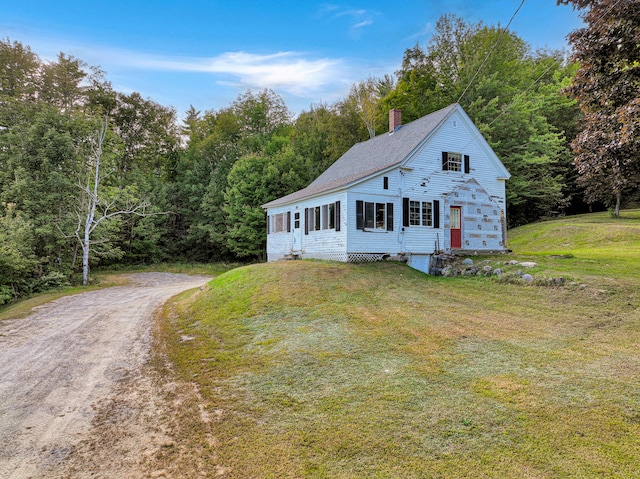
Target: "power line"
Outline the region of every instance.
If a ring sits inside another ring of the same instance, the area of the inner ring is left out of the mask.
[[[499,36],[488,53],[476,72],[471,79],[467,86],[458,99],[456,103],[459,103],[468,90],[483,67],[488,60],[491,55],[498,45],[503,36],[508,30],[509,27],[513,20],[524,4],[526,0],[522,0],[522,1],[510,19],[506,27],[501,31]]]
[[[555,65],[555,62],[552,62],[548,68],[539,76],[523,91],[514,97],[507,107],[502,110],[498,116],[487,125],[489,127],[495,123],[499,118],[510,110],[516,102],[521,97],[537,84]],[[589,28],[593,28],[599,24],[622,0],[618,0]],[[475,140],[481,133],[479,131],[464,147],[465,148]],[[587,33],[585,29],[583,35]]]

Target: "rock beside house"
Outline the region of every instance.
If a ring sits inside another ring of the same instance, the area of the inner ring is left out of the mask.
[[[519,262],[518,265],[525,268],[533,268],[537,267],[537,263],[533,262]]]
[[[563,286],[566,282],[564,277],[543,277],[542,275],[527,273],[523,272],[523,269],[533,269],[538,267],[537,262],[520,262],[516,260],[512,260],[500,262],[493,262],[490,260],[484,260],[477,263],[471,258],[463,258],[453,255],[440,255],[438,258],[438,263],[440,267],[435,269],[432,274],[446,277],[467,276],[473,276],[496,277],[507,282],[520,282],[528,284],[534,284],[552,286]]]

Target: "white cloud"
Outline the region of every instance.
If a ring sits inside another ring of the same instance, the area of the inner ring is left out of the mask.
[[[314,58],[305,53],[290,51],[267,54],[257,54],[240,51],[236,52],[225,52],[213,57],[188,57],[156,55],[102,46],[93,46],[68,44],[63,48],[66,52],[91,64],[99,64],[110,76],[115,75],[123,77],[132,75],[134,70],[156,71],[160,73],[199,73],[211,75],[216,83],[227,86],[232,86],[241,90],[250,89],[257,90],[267,88],[301,97],[340,90],[352,82],[353,71],[342,58]],[[54,59],[52,53],[46,48],[38,49],[44,57]]]
[[[248,89],[256,91],[268,88],[283,96],[289,106],[298,111],[320,101],[331,103],[342,98],[348,93],[350,85],[370,73],[370,69],[358,61],[326,57],[315,57],[305,52],[288,51],[265,54],[250,53],[245,51],[227,52],[208,57],[194,57],[153,54],[100,45],[83,43],[67,40],[33,36],[17,39],[32,47],[33,51],[45,60],[54,60],[59,50],[93,65],[99,65],[118,91],[126,93],[137,91],[158,101],[172,104],[183,110],[191,103],[195,105],[212,104],[218,106],[231,100],[240,93]],[[194,81],[190,76],[182,77],[179,73],[196,74],[202,78]],[[219,89],[212,89],[211,82],[219,86]],[[209,86],[204,80],[208,77],[210,81]]]
[[[320,7],[319,14],[320,17],[327,17],[334,19],[345,17],[349,19],[351,24],[349,30],[351,35],[357,35],[361,29],[374,23],[374,18],[379,14],[371,10],[361,9],[346,9],[336,5],[330,4],[325,4]]]
[[[360,22],[352,26],[352,29],[357,29],[362,28],[369,25],[373,24],[373,20],[369,19]]]
[[[139,68],[168,71],[198,72],[222,75],[224,83],[235,84],[247,88],[268,88],[282,90],[298,95],[303,95],[310,91],[318,90],[339,80],[344,69],[343,60],[326,58],[314,59],[306,58],[303,54],[295,52],[281,52],[263,55],[240,52],[228,52],[209,58],[179,58],[140,56],[136,55],[128,57],[127,64]]]

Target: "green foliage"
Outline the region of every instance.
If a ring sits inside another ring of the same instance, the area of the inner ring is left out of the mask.
[[[261,205],[279,197],[294,191],[304,186],[296,169],[299,164],[292,150],[284,143],[274,156],[265,156],[251,155],[240,158],[234,165],[228,175],[228,185],[224,193],[224,210],[227,215],[228,226],[227,235],[227,244],[230,250],[239,258],[263,256],[266,249],[265,213]]]
[[[5,302],[14,294],[19,294],[20,288],[29,278],[35,276],[35,269],[38,262],[33,250],[34,242],[33,226],[29,221],[24,219],[20,213],[15,210],[15,205],[4,203],[0,209],[0,285]]]
[[[78,245],[72,237],[79,225],[77,213],[85,208],[81,193],[90,189],[85,177],[87,158],[91,157],[91,136],[95,129],[94,114],[109,112],[118,117],[105,144],[103,192],[104,202],[102,206],[114,211],[133,201],[161,203],[165,189],[156,186],[175,161],[180,140],[174,112],[134,94],[127,96],[114,93],[98,68],[89,67],[82,61],[61,53],[55,62],[43,62],[27,48],[7,40],[0,42],[0,136],[0,202],[10,204],[18,217],[31,224],[31,235],[27,243],[35,260],[29,260],[30,275],[12,286],[15,294],[54,285],[47,276],[55,264],[61,274],[71,274],[78,266]],[[97,241],[95,260],[112,261],[122,258],[125,252],[134,255],[136,247],[149,247],[164,231],[161,224],[150,222],[138,227],[137,221],[105,221],[96,231]],[[16,269],[23,270],[24,262],[12,255]]]
[[[291,145],[299,160],[303,162],[304,178],[308,184],[322,173],[354,144],[367,138],[366,131],[363,130],[363,124],[352,110],[347,109],[340,105],[334,108],[323,104],[312,106],[309,111],[302,112],[295,121],[294,129],[291,135]]]
[[[576,156],[575,163],[580,176],[579,181],[585,188],[586,198],[589,203],[600,201],[614,208],[617,215],[621,207],[623,194],[637,193],[640,185],[640,84],[640,44],[638,40],[640,29],[640,4],[636,1],[624,1],[612,3],[593,0],[559,0],[558,3],[570,4],[586,10],[583,14],[586,26],[571,33],[569,40],[573,45],[575,59],[580,62],[580,67],[567,91],[577,99],[585,115],[584,128],[571,144]]]
[[[37,88],[40,63],[38,57],[32,52],[28,46],[24,47],[21,43],[14,41],[13,43],[8,39],[4,40],[0,40],[0,97],[3,101],[8,98],[24,101],[33,101]]]
[[[12,290],[9,286],[5,285],[0,285],[0,305],[2,305],[8,302],[12,299],[13,295],[13,291]]]
[[[418,45],[406,50],[396,87],[381,103],[382,108],[396,107],[403,109],[403,116],[408,122],[459,100],[513,176],[507,184],[508,221],[511,225],[524,224],[547,214],[552,210],[565,207],[576,186],[568,189],[566,179],[571,169],[565,133],[574,134],[579,115],[575,102],[557,95],[572,70],[562,65],[562,55],[558,52],[531,52],[525,42],[512,32],[479,24],[470,24],[455,16],[445,15],[436,22],[436,33],[425,50]]]
[[[424,49],[419,44],[406,50],[398,77],[371,78],[355,83],[348,97],[331,105],[313,105],[293,119],[282,98],[270,90],[244,92],[226,108],[201,112],[192,106],[180,127],[174,111],[136,93],[115,92],[100,68],[86,65],[82,60],[60,53],[55,61],[45,63],[20,43],[0,40],[0,202],[11,203],[16,216],[31,226],[28,258],[33,278],[42,278],[54,270],[71,275],[79,269],[81,252],[73,233],[79,232],[78,213],[86,206],[79,184],[87,191],[87,158],[91,158],[91,139],[98,118],[109,117],[100,187],[101,207],[123,211],[135,203],[144,204],[146,217],[133,215],[104,219],[96,230],[92,265],[136,264],[170,260],[203,261],[260,258],[264,254],[265,226],[262,204],[308,185],[353,145],[387,129],[388,109],[402,108],[404,121],[412,120],[459,100],[514,176],[507,186],[509,224],[522,224],[564,207],[581,195],[567,142],[578,132],[579,112],[576,101],[557,93],[568,86],[577,66],[563,64],[561,52],[532,52],[523,40],[511,32],[447,15],[438,20],[432,40]],[[15,258],[19,270],[26,263]]]
[[[32,287],[32,293],[38,293],[43,292],[70,286],[70,282],[65,274],[59,271],[52,271],[38,278],[34,283]]]

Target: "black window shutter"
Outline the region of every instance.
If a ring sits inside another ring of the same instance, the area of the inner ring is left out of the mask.
[[[305,222],[305,235],[308,235],[309,233],[309,219],[308,208],[305,208],[304,218]]]
[[[335,210],[334,208],[335,214],[335,229],[336,231],[340,231],[340,201],[336,201],[335,204]]]
[[[375,215],[376,211],[375,207],[375,203],[371,202],[364,202],[364,228],[375,228],[376,220]]]
[[[362,200],[356,200],[356,228],[361,230],[364,229],[364,205]]]
[[[291,212],[287,212],[287,232],[291,232]]]
[[[442,170],[448,170],[448,152],[444,152],[443,150],[442,155]]]
[[[403,224],[404,228],[409,226],[409,198],[403,198],[403,213],[402,211],[403,219]]]
[[[436,228],[440,228],[440,201],[438,200],[434,200],[433,203],[433,227]]]
[[[267,234],[270,234],[270,217],[268,214],[266,219],[267,221],[266,225],[267,229]]]
[[[464,155],[464,173],[470,173],[470,156],[468,155]]]
[[[387,203],[387,231],[393,231],[393,210],[394,204],[392,203]]]

